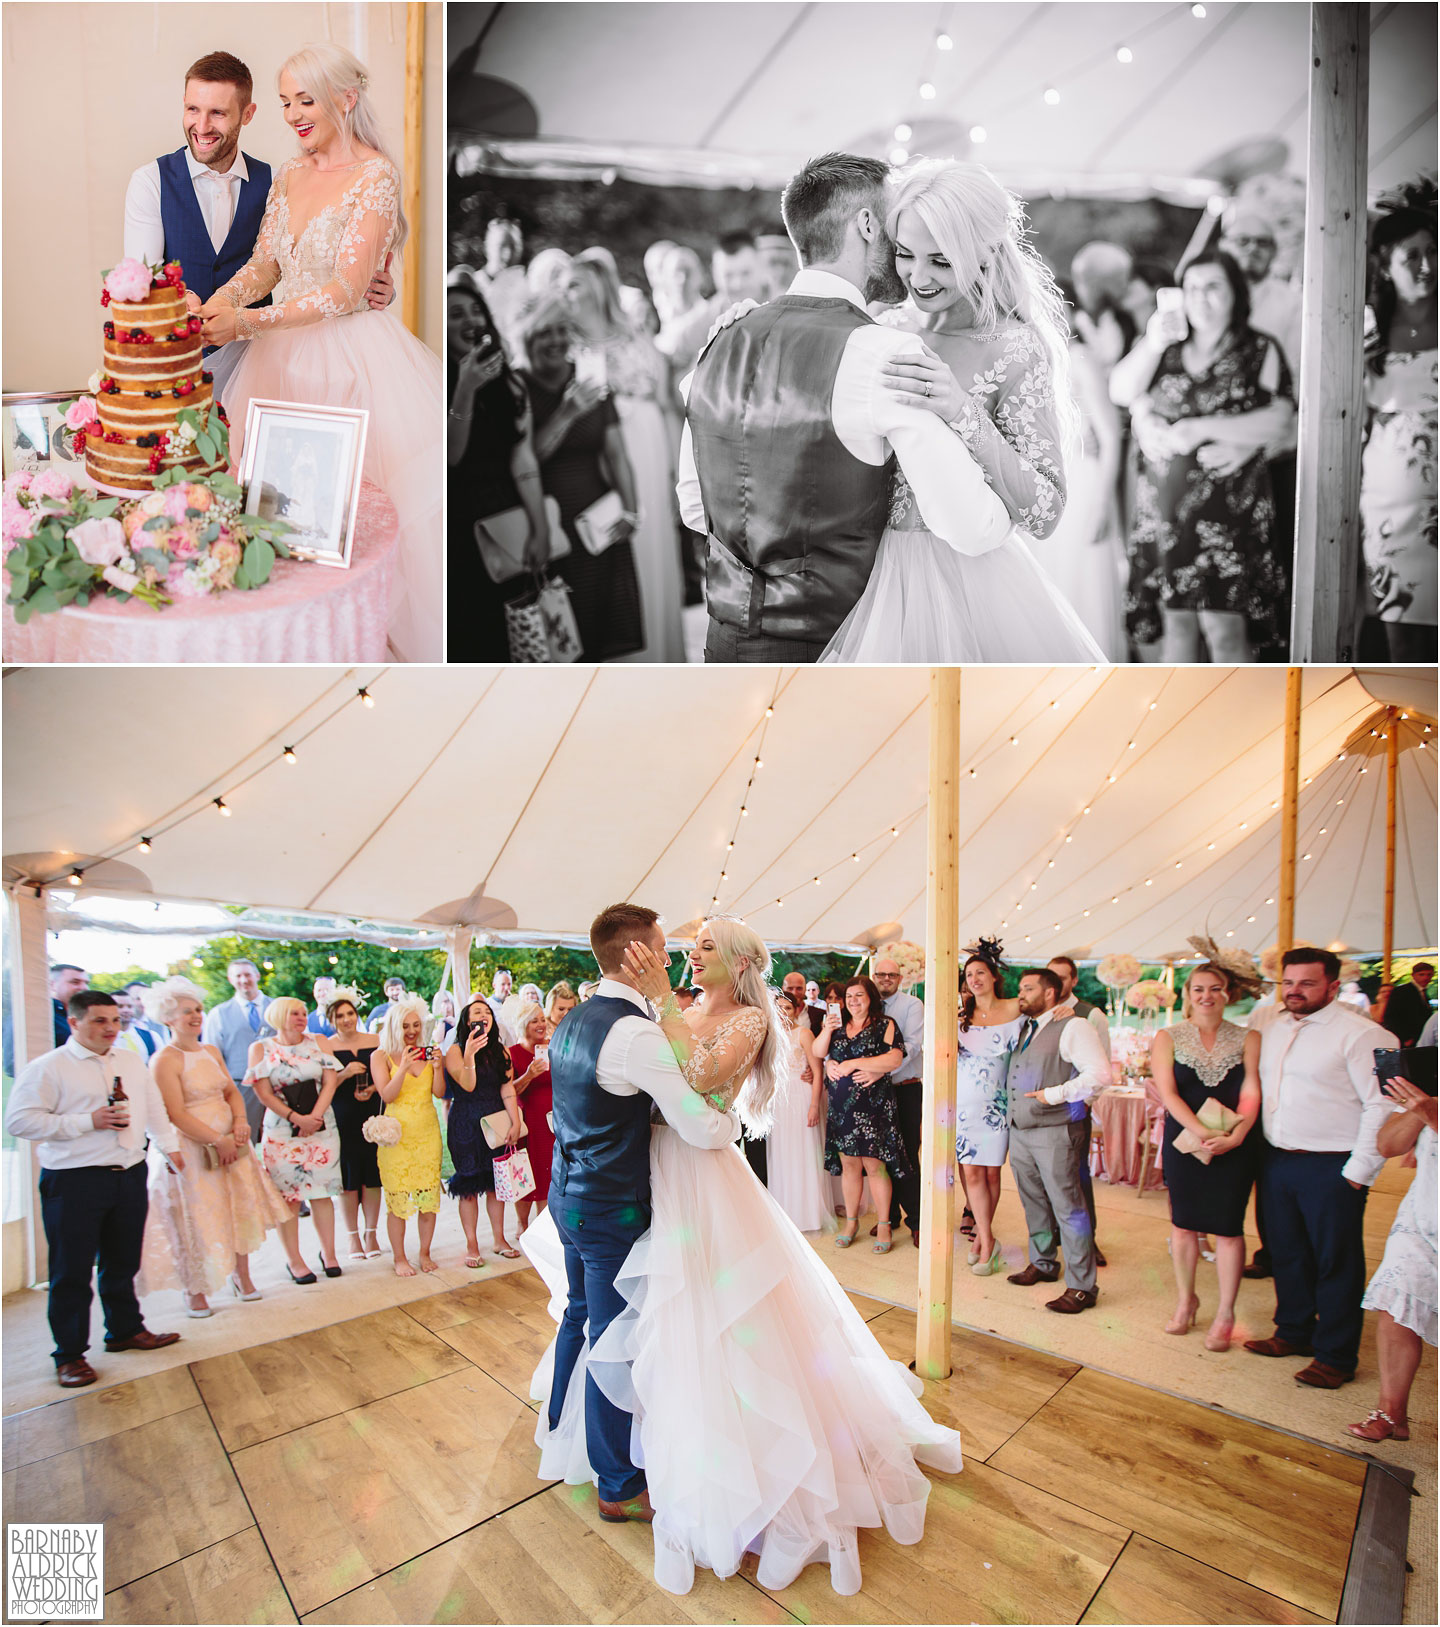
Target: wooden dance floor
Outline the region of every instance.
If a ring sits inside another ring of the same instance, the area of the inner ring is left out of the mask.
[[[692,1594],[677,1600],[653,1585],[649,1528],[600,1522],[593,1489],[539,1484],[528,1378],[551,1333],[540,1282],[520,1271],[312,1332],[59,1401],[3,1420],[5,1519],[105,1522],[106,1621],[146,1623],[907,1622],[1335,1622],[1340,1607],[1366,1468],[1357,1458],[1001,1340],[956,1329],[954,1375],[926,1388],[926,1407],[964,1433],[966,1470],[934,1479],[924,1542],[901,1548],[881,1532],[861,1532],[864,1592],[838,1598],[818,1565],[781,1594],[758,1588],[753,1563],[727,1582],[700,1571]],[[854,1300],[883,1345],[900,1360],[913,1355],[914,1315],[869,1299]]]

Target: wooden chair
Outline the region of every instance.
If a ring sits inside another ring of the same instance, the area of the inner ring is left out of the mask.
[[[1147,1089],[1144,1116],[1140,1133],[1140,1167],[1137,1191],[1139,1197],[1145,1196],[1150,1173],[1159,1161],[1165,1117],[1164,1109]]]

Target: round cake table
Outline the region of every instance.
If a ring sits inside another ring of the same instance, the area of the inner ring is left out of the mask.
[[[82,608],[73,606],[17,624],[10,606],[4,608],[3,655],[11,663],[157,664],[386,662],[387,624],[398,545],[398,518],[393,504],[383,491],[366,480],[361,489],[350,568],[344,569],[280,558],[264,588],[180,600],[159,611],[135,600],[99,599]]]
[[[1141,1137],[1147,1122],[1148,1094],[1143,1088],[1112,1088],[1101,1090],[1091,1101],[1091,1113],[1103,1136],[1104,1154],[1100,1169],[1092,1171],[1112,1184],[1138,1185],[1142,1160]],[[1147,1191],[1164,1184],[1158,1151],[1147,1174]]]

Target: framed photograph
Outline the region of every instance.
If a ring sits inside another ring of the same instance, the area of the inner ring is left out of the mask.
[[[64,392],[8,393],[0,397],[0,415],[3,419],[3,475],[7,476],[22,471],[35,471],[47,467],[51,461],[71,466],[70,472],[83,474],[83,453],[76,454],[74,434],[64,423],[62,409],[86,393],[83,388]]]
[[[294,528],[284,539],[297,558],[346,569],[351,561],[368,419],[367,410],[332,408],[282,401],[251,399],[247,410],[240,481],[246,489],[245,511],[268,519],[281,519]]]

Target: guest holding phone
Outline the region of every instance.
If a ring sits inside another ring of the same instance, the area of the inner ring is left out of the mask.
[[[355,1260],[380,1257],[377,1232],[382,1189],[375,1145],[363,1135],[365,1121],[385,1111],[370,1072],[371,1057],[380,1041],[360,1028],[357,990],[349,986],[332,988],[325,1009],[325,1018],[335,1029],[334,1037],[320,1041],[342,1067],[333,1105],[341,1141],[342,1205],[350,1242],[348,1258]],[[363,1242],[359,1227],[362,1211],[365,1224]]]
[[[514,1150],[524,1132],[524,1120],[518,1104],[511,1063],[495,1013],[484,996],[475,995],[460,1017],[453,1042],[446,1053],[444,1092],[449,1103],[447,1141],[455,1173],[448,1184],[450,1195],[457,1197],[466,1243],[465,1265],[474,1270],[483,1266],[477,1231],[479,1193],[484,1192],[495,1254],[506,1259],[519,1258],[519,1252],[507,1243],[504,1233],[505,1205],[495,1195],[494,1158]],[[492,1147],[485,1132],[487,1119],[498,1144]]]
[[[548,1061],[550,1028],[546,1015],[539,1003],[531,1001],[524,1004],[516,1015],[515,1028],[521,1042],[508,1049],[517,1099],[522,1097],[526,1133],[524,1143],[529,1155],[536,1186],[534,1198],[521,1200],[516,1207],[522,1234],[532,1215],[547,1203],[554,1146],[554,1134],[548,1120],[553,1104],[552,1087]]]
[[[378,1145],[377,1162],[387,1208],[387,1231],[397,1276],[410,1277],[416,1274],[407,1257],[405,1239],[408,1217],[418,1215],[419,1267],[425,1273],[438,1269],[430,1254],[441,1194],[441,1136],[433,1098],[444,1093],[444,1077],[435,1052],[423,1043],[429,1011],[422,997],[407,993],[388,1007],[378,1043],[371,1056],[371,1073],[385,1106],[385,1116],[401,1124],[401,1138],[396,1145]]]

